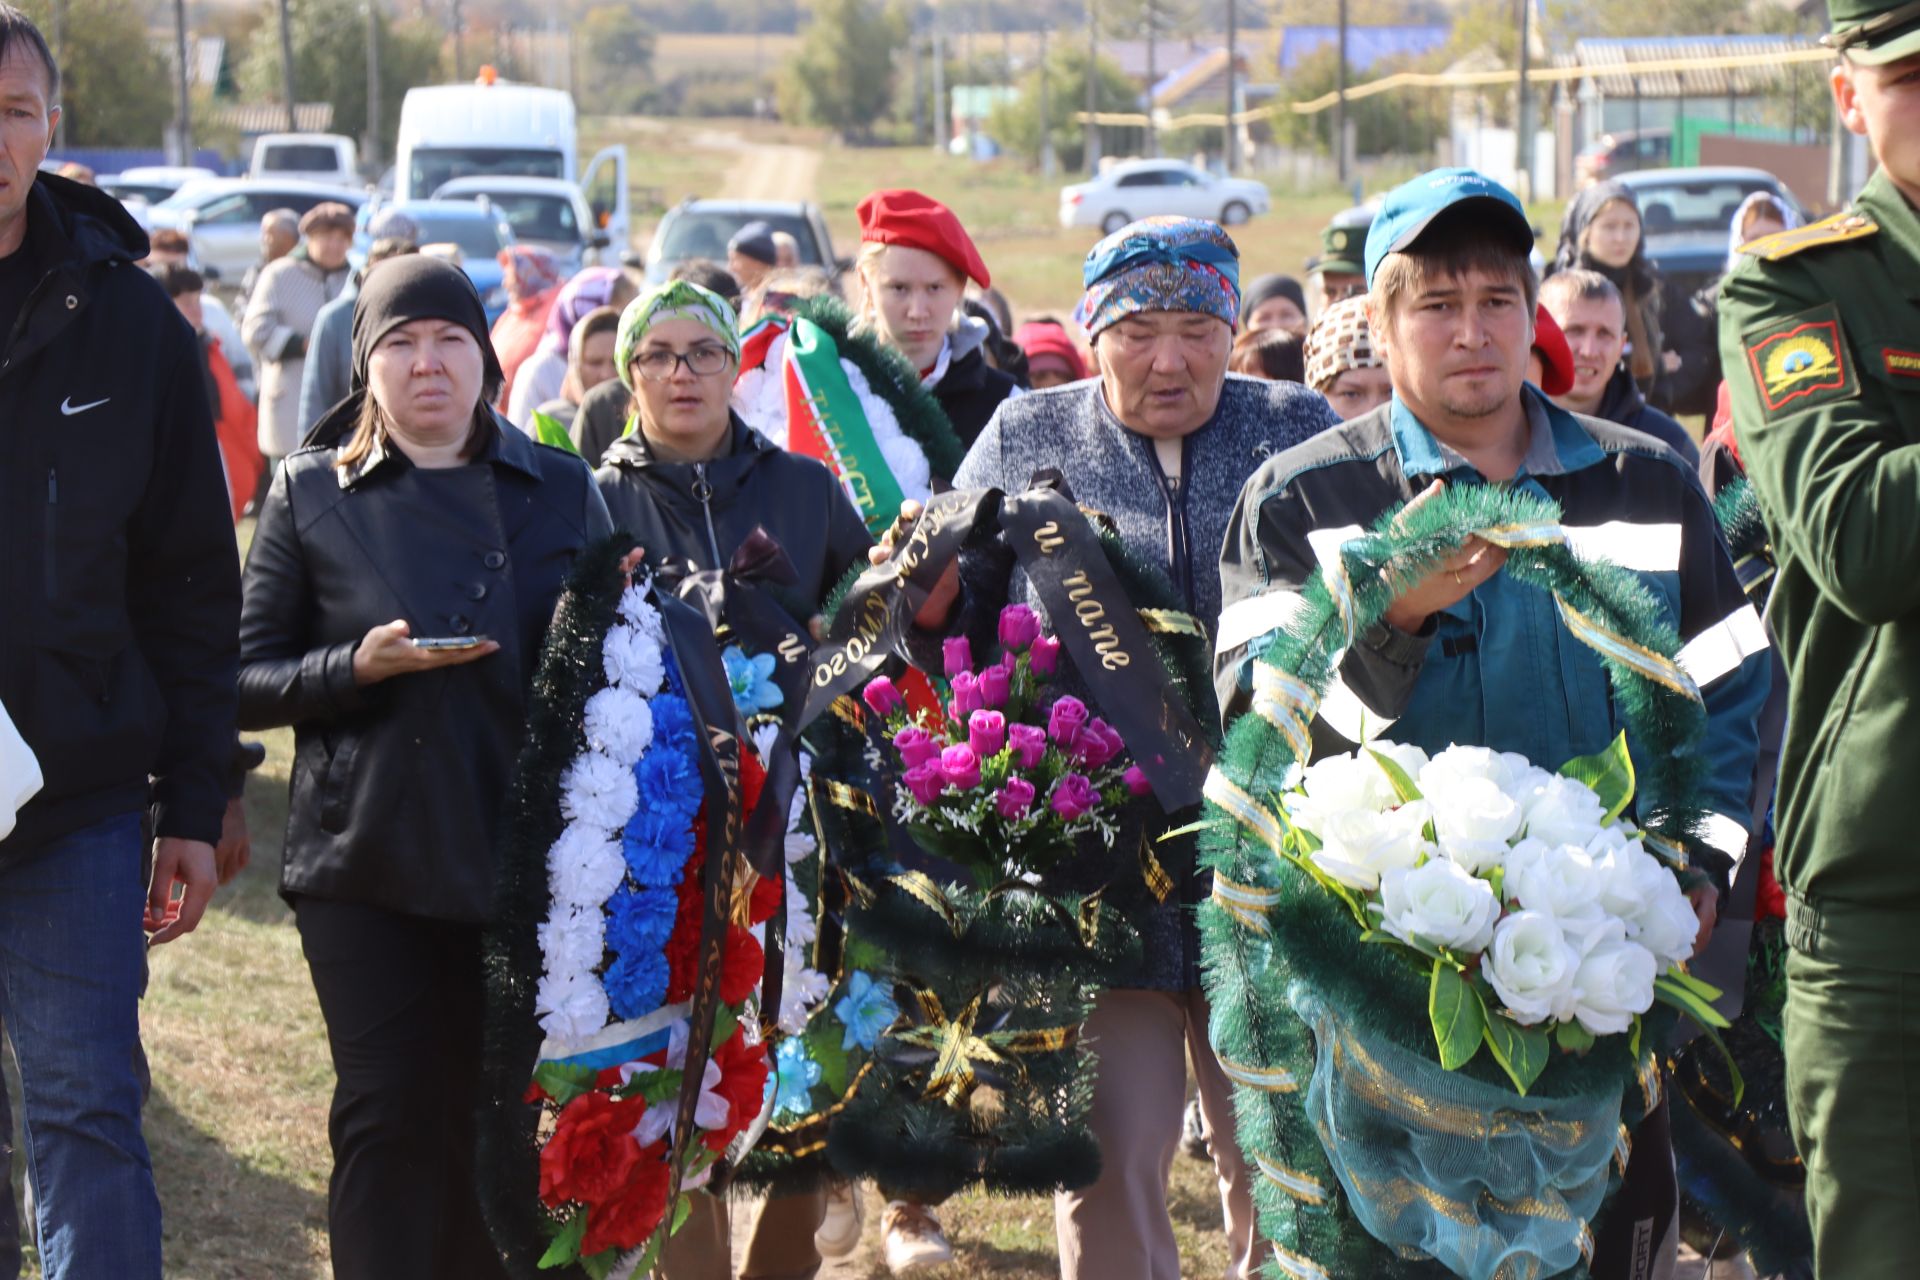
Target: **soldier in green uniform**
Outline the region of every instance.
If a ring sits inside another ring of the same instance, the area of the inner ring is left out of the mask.
[[[1818,1274],[1840,1280],[1920,1277],[1920,210],[1920,0],[1829,0],[1834,98],[1846,127],[1869,138],[1879,169],[1849,210],[1823,222],[1751,242],[1719,293],[1721,346],[1741,446],[1779,564],[1770,617],[1792,686],[1777,805],[1778,875],[1788,898],[1787,1088],[1793,1128],[1804,1160]]]
[[[1328,305],[1366,292],[1363,257],[1365,243],[1374,212],[1370,206],[1356,206],[1336,214],[1321,233],[1321,253],[1307,262],[1308,280],[1308,314],[1316,320]]]

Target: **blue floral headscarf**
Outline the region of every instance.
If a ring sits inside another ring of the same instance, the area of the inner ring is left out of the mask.
[[[1137,221],[1099,241],[1088,254],[1083,269],[1085,293],[1073,317],[1091,338],[1126,316],[1148,311],[1195,312],[1215,316],[1233,328],[1238,326],[1240,300],[1239,255],[1233,241],[1218,224],[1204,219],[1160,215]]]

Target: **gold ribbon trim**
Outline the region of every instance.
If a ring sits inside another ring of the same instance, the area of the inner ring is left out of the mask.
[[[1138,616],[1149,632],[1160,634],[1171,634],[1184,635],[1204,640],[1208,638],[1204,627],[1193,615],[1179,611],[1155,609],[1138,609]]]
[[[924,873],[916,870],[888,877],[888,882],[908,893],[925,905],[943,920],[957,939],[964,932],[964,925],[957,913],[936,882]]]
[[[1210,770],[1203,787],[1203,795],[1246,827],[1279,857],[1284,846],[1284,832],[1280,823],[1267,808],[1214,767]]]
[[[1164,903],[1174,890],[1174,882],[1153,851],[1151,840],[1143,830],[1140,840],[1139,857],[1142,874],[1147,887],[1157,902]]]
[[[816,777],[811,780],[814,787],[824,793],[829,803],[841,808],[867,815],[877,821],[881,819],[879,810],[872,796],[865,791],[834,780]]]
[[[1624,1178],[1632,1154],[1632,1142],[1629,1129],[1623,1122],[1619,1127],[1616,1137],[1614,1156],[1620,1175]]]
[[[828,709],[830,713],[847,724],[857,732],[865,733],[865,717],[860,705],[851,695],[842,695],[831,703]]]
[[[1271,1245],[1273,1252],[1273,1259],[1282,1272],[1296,1280],[1332,1280],[1328,1273],[1310,1260],[1287,1250],[1275,1242]]]
[[[1260,1092],[1279,1093],[1289,1093],[1297,1091],[1298,1083],[1292,1073],[1283,1069],[1255,1067],[1235,1062],[1222,1055],[1216,1056],[1223,1073],[1233,1082]]]
[[[1254,1158],[1262,1174],[1289,1195],[1307,1204],[1320,1205],[1326,1202],[1328,1194],[1324,1185],[1312,1178],[1270,1161],[1256,1153]]]
[[[1279,902],[1282,894],[1276,889],[1261,889],[1236,882],[1215,871],[1212,898],[1249,930],[1265,935],[1271,931],[1264,914]]]
[[[1321,700],[1303,683],[1276,666],[1257,660],[1253,668],[1253,711],[1271,724],[1283,735],[1298,762],[1304,766],[1311,758],[1311,722]]]
[[[958,1106],[978,1084],[973,1064],[983,1062],[1004,1066],[1024,1078],[1024,1067],[1016,1060],[1019,1055],[1065,1050],[1077,1040],[1078,1027],[1067,1026],[1030,1030],[976,1033],[975,1027],[983,997],[975,996],[953,1019],[948,1017],[936,993],[925,989],[915,992],[925,1024],[894,1034],[893,1038],[900,1043],[933,1051],[937,1058],[930,1069],[924,1097],[941,1097],[948,1106]]]
[[[1575,637],[1599,653],[1696,702],[1704,701],[1696,684],[1676,663],[1601,626],[1574,608],[1556,594],[1554,598],[1563,622]]]

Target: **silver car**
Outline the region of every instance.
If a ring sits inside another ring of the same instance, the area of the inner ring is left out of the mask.
[[[322,202],[339,202],[357,211],[367,198],[366,190],[294,181],[258,181],[243,179],[211,179],[188,183],[172,196],[149,208],[148,218],[151,228],[174,227],[189,234],[198,260],[224,285],[234,286],[259,256],[259,223],[264,214],[283,207],[301,215]]]
[[[1210,219],[1229,226],[1242,224],[1255,215],[1270,212],[1271,198],[1267,187],[1259,181],[1218,176],[1181,160],[1134,160],[1115,164],[1087,182],[1063,186],[1060,192],[1059,218],[1062,228],[1093,227],[1107,235],[1142,217],[1172,215]]]

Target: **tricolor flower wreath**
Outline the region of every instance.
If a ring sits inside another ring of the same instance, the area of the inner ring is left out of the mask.
[[[675,1112],[685,1062],[702,912],[701,878],[707,851],[697,729],[657,611],[641,584],[626,590],[600,650],[608,685],[587,699],[580,748],[562,775],[560,807],[567,824],[546,855],[551,908],[538,933],[542,967],[534,1007],[544,1037],[528,1098],[545,1104],[538,1194],[559,1228],[541,1266],[578,1262],[593,1277],[633,1275],[654,1265],[666,1234]],[[750,1009],[762,976],[763,948],[753,930],[728,926],[716,1021],[680,1182],[688,1190],[705,1185],[716,1161],[762,1115],[768,1083],[768,1056]],[[753,890],[748,918],[756,925],[773,915],[783,885],[761,880]],[[744,801],[751,812],[765,776],[756,759],[742,755]]]

